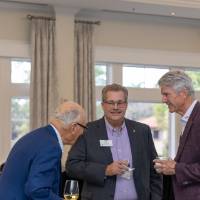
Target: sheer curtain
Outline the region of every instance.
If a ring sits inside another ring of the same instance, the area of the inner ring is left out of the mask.
[[[93,23],[75,22],[75,57],[74,78],[74,91],[75,101],[82,105],[86,111],[87,117],[89,121],[94,120],[96,116],[96,112],[95,109],[96,107],[95,102],[96,104],[95,97],[95,83],[94,78],[95,80],[94,67],[94,57],[93,38],[94,26],[95,26]]]
[[[55,109],[56,104],[58,95],[57,94],[57,84],[55,58],[55,20],[50,18],[42,17],[31,17],[31,40],[32,62],[31,73],[30,96],[30,124],[31,130],[47,124],[49,122],[49,118],[51,114]]]

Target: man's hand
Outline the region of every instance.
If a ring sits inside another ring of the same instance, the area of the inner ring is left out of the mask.
[[[157,172],[157,173],[161,173],[165,175],[173,175],[175,174],[175,170],[176,162],[173,160],[162,160],[156,159],[152,161],[155,163],[154,167]]]
[[[124,173],[126,170],[127,172],[128,166],[128,161],[126,160],[118,160],[120,161],[115,161],[107,166],[106,168],[105,175],[107,176],[120,175]]]

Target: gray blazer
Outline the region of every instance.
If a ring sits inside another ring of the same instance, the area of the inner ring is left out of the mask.
[[[107,165],[113,162],[112,154],[110,147],[100,147],[100,140],[107,140],[108,138],[104,118],[93,122],[88,123],[88,128],[84,134],[80,136],[76,143],[73,145],[69,153],[67,162],[66,163],[66,170],[72,177],[82,179],[84,180],[84,183],[82,191],[82,200],[110,200],[114,199],[115,188],[116,182],[116,176],[105,177],[105,170]],[[133,175],[134,180],[138,196],[138,200],[160,200],[162,195],[162,179],[160,175],[158,175],[154,169],[152,161],[157,155],[152,138],[152,135],[149,126],[138,122],[125,119],[125,123],[127,128],[130,142],[131,149],[133,157],[133,166],[135,169]]]

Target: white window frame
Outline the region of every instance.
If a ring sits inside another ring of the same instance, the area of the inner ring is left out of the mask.
[[[122,84],[122,64],[120,63],[127,64],[139,64],[143,65],[164,66],[170,66],[174,68],[172,69],[184,67],[189,68],[196,68],[200,69],[200,54],[198,53],[183,52],[169,51],[138,49],[115,47],[100,46],[96,47],[95,56],[95,63],[114,63],[112,66],[113,72],[112,76],[113,80],[111,81],[117,83]],[[129,101],[138,102],[144,102],[161,103],[160,89],[152,88],[140,88],[142,89],[128,87],[129,91]],[[179,134],[181,130],[179,121],[180,117],[176,114],[170,114],[169,127],[169,156],[174,157],[176,153],[178,145],[179,139]],[[101,102],[101,94],[102,86],[96,86],[96,100]],[[199,99],[200,97],[200,90],[196,94],[196,98]]]
[[[12,97],[24,97],[29,96],[29,87],[25,84],[12,84],[11,81],[11,60],[17,58],[17,59],[30,60],[30,45],[22,41],[6,40],[0,40],[0,86],[1,84],[0,91],[1,96],[0,111],[1,115],[0,116],[0,163],[4,162],[6,159],[11,147],[11,101]]]

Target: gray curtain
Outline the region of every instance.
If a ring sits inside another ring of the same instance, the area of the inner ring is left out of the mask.
[[[57,84],[55,58],[55,20],[49,18],[41,17],[32,17],[30,21],[31,21],[31,42],[32,62],[31,73],[30,96],[30,128],[34,129],[47,124],[49,121],[50,116],[55,109],[57,102],[58,97],[57,92]]]
[[[74,93],[75,101],[82,105],[86,111],[87,117],[89,121],[93,120],[96,118],[96,114],[95,107],[96,109],[95,92],[95,83],[94,78],[95,80],[94,67],[94,56],[93,37],[94,27],[95,25],[91,23],[75,23],[75,65],[74,70],[75,68],[74,75]]]

